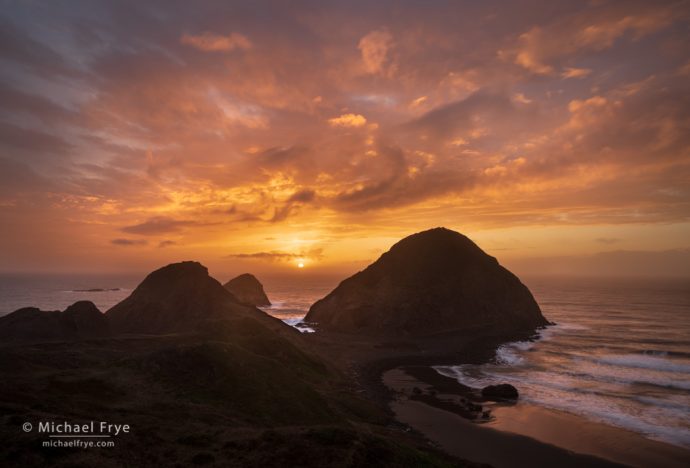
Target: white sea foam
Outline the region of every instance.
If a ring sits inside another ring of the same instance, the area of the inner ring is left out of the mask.
[[[512,366],[517,366],[523,364],[525,361],[523,357],[519,352],[524,350],[520,346],[522,342],[513,343],[500,346],[496,351],[496,362],[500,364]]]
[[[301,317],[291,317],[289,318],[283,318],[282,321],[287,324],[295,328],[303,333],[312,333],[317,331],[311,327],[303,322]]]

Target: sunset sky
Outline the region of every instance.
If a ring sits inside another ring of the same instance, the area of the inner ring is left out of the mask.
[[[690,274],[690,4],[685,1],[399,1],[393,2],[17,1],[0,1],[0,272],[146,271],[173,261],[193,259],[222,272],[355,272],[403,236],[439,225],[458,230],[518,272],[575,265],[600,271],[602,262],[631,270]]]

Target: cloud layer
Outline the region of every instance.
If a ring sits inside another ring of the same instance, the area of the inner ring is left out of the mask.
[[[20,3],[0,13],[0,102],[0,221],[13,227],[0,234],[6,269],[41,268],[41,262],[58,262],[56,251],[75,255],[74,263],[111,260],[113,247],[128,266],[157,261],[172,253],[212,259],[292,259],[319,248],[319,261],[347,264],[357,243],[346,238],[369,239],[364,250],[384,247],[391,239],[438,224],[476,232],[548,226],[587,230],[608,225],[613,233],[598,234],[585,250],[634,239],[633,250],[687,248],[679,233],[689,233],[690,201],[690,58],[686,36],[690,15],[688,2],[562,1],[540,9],[541,2],[388,2],[347,4],[313,1],[252,5],[245,2],[74,2],[70,5]],[[641,226],[658,226],[667,238],[642,236]],[[40,230],[47,223],[55,228],[51,237]]]

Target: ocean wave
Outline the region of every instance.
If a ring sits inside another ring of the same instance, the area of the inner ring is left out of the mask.
[[[643,374],[622,368],[617,370],[608,368],[587,367],[578,369],[566,365],[556,366],[550,365],[547,370],[532,366],[519,367],[519,372],[511,365],[508,370],[503,363],[498,364],[445,366],[433,367],[436,371],[443,375],[457,380],[464,385],[474,388],[482,388],[489,385],[505,382],[513,383],[519,388],[526,385],[534,388],[543,387],[562,390],[567,392],[627,398],[630,396],[629,387],[635,385],[643,385],[665,390],[684,391],[690,390],[690,382],[666,371],[656,371]]]
[[[314,333],[316,330],[302,321],[303,317],[293,317],[289,318],[280,319],[288,325],[289,325],[303,333]]]
[[[565,322],[559,322],[553,327],[545,329],[546,330],[552,329],[555,330],[563,330],[567,331],[576,330],[580,331],[581,330],[589,330],[590,327],[581,324]]]
[[[690,446],[690,432],[687,428],[689,406],[680,402],[670,402],[656,398],[635,397],[621,391],[607,391],[602,387],[590,387],[576,384],[580,381],[572,375],[530,371],[523,374],[508,374],[500,372],[499,367],[467,365],[457,366],[437,366],[433,368],[442,375],[457,379],[460,383],[476,389],[500,382],[513,383],[521,393],[521,401],[530,403],[583,416],[589,419],[634,431],[651,438],[686,447]],[[653,407],[656,411],[639,414],[635,409],[635,403]]]
[[[497,348],[495,359],[497,363],[509,366],[518,366],[524,364],[525,360],[521,353],[531,350],[538,342],[548,341],[554,338],[561,332],[575,330],[587,330],[586,326],[570,323],[559,323],[557,324],[548,326],[539,330],[535,336],[535,340],[523,341],[517,341],[504,344]]]
[[[495,359],[497,363],[510,366],[516,366],[521,365],[525,363],[525,359],[519,354],[518,348],[514,345],[504,345],[499,347],[496,351],[496,355]]]
[[[622,386],[643,385],[665,389],[684,390],[682,391],[690,390],[690,381],[682,379],[673,378],[673,374],[660,372],[652,375],[641,375],[637,373],[627,376],[604,371],[597,373],[591,370],[588,372],[563,371],[559,373],[576,379],[595,383],[614,384]],[[576,387],[572,391],[579,391]]]
[[[577,399],[563,399],[553,398],[546,401],[536,401],[536,403],[555,409],[582,416],[594,421],[608,424],[642,434],[648,438],[687,448],[690,448],[690,430],[686,427],[687,422],[674,418],[676,411],[664,412],[665,424],[660,423],[658,417],[654,420],[649,420],[636,414],[631,414],[622,409],[617,409],[603,401],[601,406],[595,405],[590,400],[584,401]]]
[[[678,351],[667,350],[647,349],[641,349],[636,352],[645,355],[657,356],[664,357],[679,358],[683,358],[690,359],[690,353],[686,352]]]
[[[615,384],[623,386],[644,385],[665,389],[681,390],[685,391],[690,390],[690,381],[684,377],[684,373],[675,372],[673,369],[648,367],[642,368],[623,366],[602,362],[599,358],[576,353],[565,353],[561,356],[571,357],[571,362],[564,361],[559,364],[549,363],[547,372],[555,376],[563,375],[575,379],[594,383]],[[522,374],[522,378],[532,372],[539,371],[540,366],[525,367],[526,373]]]
[[[651,397],[641,396],[634,396],[633,399],[642,403],[646,405],[651,406],[655,408],[664,408],[672,410],[677,412],[686,413],[690,410],[690,404],[686,403],[669,401],[669,400]]]
[[[602,356],[594,358],[591,360],[608,365],[647,369],[659,370],[685,374],[690,373],[690,364],[686,363],[678,363],[666,358],[642,354],[630,354],[626,355],[614,355]]]

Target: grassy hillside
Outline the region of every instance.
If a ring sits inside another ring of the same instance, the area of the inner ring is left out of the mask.
[[[389,429],[385,412],[356,394],[346,378],[302,346],[298,335],[279,334],[253,318],[245,317],[208,324],[202,332],[188,335],[130,336],[96,340],[1,347],[0,357],[0,410],[3,419],[0,432],[4,445],[0,461],[3,466],[194,466],[456,466],[458,462],[419,446],[402,431]],[[42,448],[41,443],[48,436],[22,432],[23,422],[55,421],[86,422],[93,420],[131,425],[131,433],[114,437],[116,447],[80,449]]]

